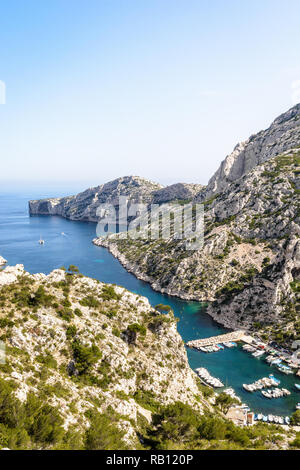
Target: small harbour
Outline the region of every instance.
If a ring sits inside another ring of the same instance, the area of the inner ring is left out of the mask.
[[[11,265],[22,263],[30,273],[42,272],[47,273],[61,266],[77,265],[82,273],[105,282],[119,284],[130,290],[148,298],[152,305],[169,304],[179,319],[178,330],[185,342],[231,333],[227,329],[216,323],[205,311],[206,306],[202,303],[182,300],[155,292],[148,284],[137,279],[125,270],[117,260],[104,248],[93,245],[92,240],[95,236],[95,224],[91,223],[69,221],[59,217],[38,216],[29,218],[27,210],[27,200],[43,197],[65,195],[65,190],[54,188],[47,190],[43,188],[35,191],[12,191],[0,193],[0,253]],[[258,416],[286,417],[291,415],[300,401],[300,392],[294,384],[300,385],[300,378],[295,375],[296,370],[283,351],[276,351],[272,346],[269,350],[264,350],[255,345],[228,340],[224,342],[203,346],[203,348],[214,348],[203,351],[192,348],[186,348],[191,369],[205,368],[211,377],[220,381],[224,387],[219,387],[218,391],[226,390],[234,394]],[[271,374],[280,381],[280,386],[266,387],[265,391],[278,388],[288,390],[291,394],[273,398],[264,397],[260,389],[250,392],[244,389],[243,384],[253,384],[265,377],[269,378]],[[77,193],[79,188],[74,188],[70,193]],[[45,244],[39,244],[40,239],[44,240]],[[251,345],[252,350],[245,347]]]

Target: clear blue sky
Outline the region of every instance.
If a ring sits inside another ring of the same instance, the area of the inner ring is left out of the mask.
[[[34,0],[0,0],[0,79],[6,83],[7,90],[6,105],[0,105],[0,146],[1,164],[0,181],[79,182],[90,186],[127,174],[140,175],[166,184],[180,181],[205,183],[237,142],[248,138],[250,134],[268,126],[275,117],[293,105],[292,84],[300,80],[300,0]]]

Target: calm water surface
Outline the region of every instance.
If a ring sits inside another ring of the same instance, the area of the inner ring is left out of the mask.
[[[148,284],[137,279],[125,270],[115,258],[104,248],[94,246],[91,242],[96,235],[94,223],[74,222],[58,217],[39,216],[29,217],[27,203],[29,199],[65,195],[64,190],[44,189],[18,191],[10,190],[0,191],[0,255],[7,259],[9,264],[13,265],[19,263],[24,264],[26,270],[32,273],[42,272],[47,273],[60,266],[77,265],[82,273],[105,282],[118,284],[134,292],[147,297],[153,306],[161,303],[170,305],[179,319],[178,330],[185,341],[224,333],[226,329],[215,323],[205,312],[205,307],[202,303],[185,301],[155,292]],[[255,359],[239,347],[209,354],[187,349],[187,353],[191,367],[206,367],[212,375],[219,378],[226,384],[233,387],[242,400],[250,406],[253,411],[281,415],[291,414],[295,409],[295,404],[300,401],[300,394],[294,391],[295,382],[300,383],[295,376],[286,376],[273,367],[268,366],[263,359]],[[242,383],[250,383],[273,372],[281,380],[281,384],[293,393],[288,397],[270,400],[263,397],[260,392],[248,393],[242,389]],[[37,244],[40,236],[46,241],[45,245]],[[77,193],[75,187],[71,193]]]

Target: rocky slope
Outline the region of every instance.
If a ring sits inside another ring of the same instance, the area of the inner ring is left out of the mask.
[[[0,274],[0,347],[3,352],[3,341],[6,346],[6,360],[0,362],[0,449],[86,449],[90,450],[145,449],[185,450],[190,449],[285,449],[300,445],[294,428],[287,430],[282,427],[259,424],[253,429],[240,429],[224,418],[224,410],[230,406],[230,399],[220,395],[216,397],[213,391],[202,385],[189,367],[183,343],[176,329],[176,320],[171,312],[162,314],[150,306],[148,300],[117,286],[108,285],[78,274],[75,266],[70,266],[69,271],[56,270],[48,275],[41,274],[31,275],[25,272],[22,265],[5,268]]]
[[[172,200],[191,200],[203,189],[203,185],[193,184],[183,184],[179,183],[166,187],[162,187],[159,183],[154,183],[143,178],[132,176],[125,176],[117,179],[111,182],[87,190],[74,196],[59,198],[52,198],[41,200],[35,200],[29,201],[29,211],[30,215],[58,215],[72,220],[76,220],[97,222],[99,218],[96,213],[100,204],[106,203],[113,204],[118,211],[119,196],[126,196],[128,200],[135,203],[140,202],[147,204],[154,203],[158,204]]]
[[[29,275],[21,265],[5,268],[0,274],[0,339],[6,342],[6,365],[0,365],[0,404],[5,380],[12,385],[15,399],[26,404],[32,395],[41,399],[59,414],[64,431],[84,433],[90,425],[91,412],[107,415],[120,431],[119,447],[139,448],[138,434],[141,429],[141,424],[150,423],[154,406],[177,402],[188,403],[201,413],[203,408],[198,379],[189,367],[183,342],[176,329],[176,320],[172,313],[162,315],[150,306],[147,299],[129,292],[123,288],[104,284],[77,274],[69,274],[62,270],[56,270],[47,276],[43,274]],[[3,431],[0,424],[0,449]],[[40,444],[31,442],[31,446]]]
[[[137,276],[151,283],[154,289],[186,299],[205,300],[215,301],[207,311],[218,321],[229,327],[263,328],[268,336],[287,341],[298,338],[300,333],[298,317],[299,266],[299,195],[300,185],[299,176],[300,152],[295,149],[255,167],[221,193],[205,201],[205,239],[203,248],[193,252],[185,250],[185,241],[175,240],[171,237],[167,240],[120,240],[118,234],[105,239],[98,239],[93,242],[107,247],[122,263],[126,268]],[[272,327],[279,322],[283,325],[279,334]]]
[[[174,201],[184,202],[193,200],[197,196],[204,190],[204,186],[197,184],[190,184],[178,183],[166,187],[154,192],[153,195],[153,201],[152,199],[153,204],[160,204]]]
[[[139,177],[130,176],[117,179],[113,181],[87,190],[74,196],[59,198],[53,198],[41,200],[35,200],[29,201],[29,211],[30,215],[59,215],[72,220],[79,220],[96,222],[98,219],[96,212],[100,204],[109,203],[118,206],[119,196],[127,196],[132,202],[142,202],[147,203],[151,201],[153,192],[159,190],[162,186]]]
[[[242,176],[248,173],[251,169],[273,157],[299,145],[300,139],[300,103],[281,115],[273,122],[269,128],[256,134],[251,136],[248,140],[237,145],[234,150],[221,164],[219,168],[209,182],[205,193],[202,198],[210,197],[214,194],[224,191],[232,182],[237,180]]]

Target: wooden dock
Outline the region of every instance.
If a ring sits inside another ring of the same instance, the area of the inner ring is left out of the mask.
[[[195,340],[189,341],[186,346],[197,349],[200,347],[211,346],[221,343],[243,341],[248,343],[250,337],[246,335],[245,336],[245,332],[241,330],[237,330],[232,332],[221,335]]]

